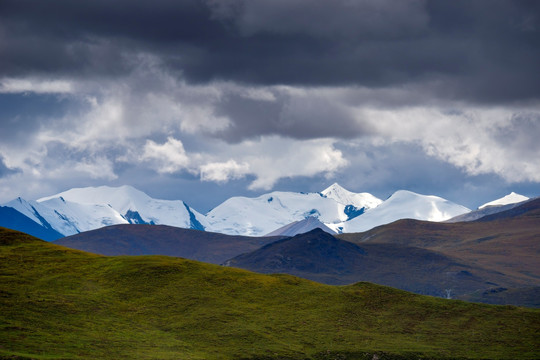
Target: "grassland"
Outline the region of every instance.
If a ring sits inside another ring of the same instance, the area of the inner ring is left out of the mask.
[[[11,230],[0,229],[0,358],[71,359],[378,359],[434,358],[507,359],[540,359],[540,311],[510,306],[482,305],[417,295],[364,282],[348,286],[327,286],[285,275],[264,275],[187,260],[160,256],[110,257],[94,255],[53,245]]]

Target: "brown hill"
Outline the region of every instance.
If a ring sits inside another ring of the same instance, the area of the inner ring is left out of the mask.
[[[498,272],[503,275],[524,286],[540,286],[540,199],[535,199],[512,209],[485,217],[474,222],[448,223],[437,223],[407,219],[384,225],[362,233],[340,234],[338,238],[358,244],[392,244],[406,246],[412,246],[437,251],[471,265]]]
[[[334,237],[318,228],[310,232],[274,242],[252,252],[240,255],[226,262],[226,266],[232,266],[262,273],[285,273],[328,284],[338,285],[349,284],[360,281],[368,281],[422,294],[444,297],[453,297],[470,293],[501,284],[514,284],[509,279],[495,272],[472,266],[435,251],[407,246],[391,244],[365,244],[357,245]]]
[[[163,255],[181,257],[210,263],[219,264],[230,258],[245,252],[252,251],[266,244],[280,239],[280,237],[257,237],[233,236],[216,233],[174,227],[163,225],[154,225],[130,224],[128,225],[114,225],[74,235],[60,239],[54,242],[56,244],[93,253],[111,256],[122,255]]]

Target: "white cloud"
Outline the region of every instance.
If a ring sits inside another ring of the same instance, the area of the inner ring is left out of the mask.
[[[0,178],[0,202],[8,201],[18,196],[21,196],[29,200],[52,194],[52,193],[65,190],[69,188],[60,184],[70,184],[70,187],[82,186],[89,183],[96,184],[101,184],[105,181],[117,180],[118,176],[114,170],[114,164],[111,160],[104,156],[90,156],[77,160],[55,159],[47,156],[47,152],[39,153],[35,152],[24,157],[16,157],[6,156],[10,161],[20,164],[20,171],[8,177]]]
[[[103,156],[96,156],[94,157],[86,157],[79,160],[69,160],[62,163],[56,163],[55,166],[48,165],[35,169],[40,171],[38,176],[43,180],[80,179],[87,178],[101,180],[113,180],[118,178],[114,171],[114,165],[111,160]]]
[[[118,178],[114,171],[114,167],[112,161],[103,156],[98,157],[93,159],[83,159],[73,165],[73,170],[83,173],[87,174],[93,179],[113,180]]]
[[[180,132],[187,134],[213,134],[230,126],[230,118],[214,115],[214,104],[220,100],[224,92],[231,91],[232,86],[225,84],[192,85],[171,75],[162,68],[158,59],[140,55],[140,65],[126,78],[111,80],[77,80],[39,79],[29,77],[0,79],[0,93],[69,93],[72,104],[63,115],[39,119],[43,125],[37,136],[37,142],[44,144],[52,142],[59,142],[79,150],[99,151],[103,148],[126,143],[135,139],[144,139],[154,135],[173,134]]]
[[[395,144],[416,144],[428,155],[453,165],[470,175],[497,174],[509,182],[540,181],[540,163],[537,158],[540,151],[540,108],[536,105],[519,107],[505,106],[488,108],[459,103],[441,102],[420,105],[427,94],[406,87],[398,89],[347,87],[248,86],[227,82],[217,82],[204,85],[189,84],[171,76],[159,67],[148,66],[138,69],[128,77],[112,82],[106,82],[22,79],[1,79],[0,92],[69,93],[75,105],[62,116],[40,117],[20,141],[1,141],[0,146],[7,167],[20,169],[21,173],[10,175],[10,179],[21,179],[17,189],[54,188],[53,181],[71,183],[92,179],[130,181],[115,173],[115,164],[122,162],[134,172],[151,168],[164,175],[184,171],[199,175],[202,181],[224,182],[250,177],[256,179],[249,185],[250,189],[270,190],[280,179],[329,175],[344,170],[354,174],[361,174],[371,167],[370,171],[396,177],[395,169],[380,162],[374,165],[369,157],[362,160],[359,155],[343,152],[336,147],[337,142],[346,146],[360,140],[365,147],[357,150],[369,152],[371,146],[391,146]],[[220,112],[218,107],[231,98],[231,94],[239,98],[270,105],[276,103],[278,120],[266,117],[256,107],[240,121],[236,112]],[[21,126],[4,127],[15,134]],[[220,137],[239,142],[232,144],[221,141]],[[239,136],[223,136],[226,130]],[[166,137],[166,142],[155,142]],[[8,133],[3,139],[11,139]]]
[[[227,117],[221,116],[217,116],[214,114],[212,106],[205,104],[185,104],[183,107],[183,115],[179,127],[181,131],[190,134],[194,134],[202,132],[206,132],[212,134],[227,128],[231,123]]]
[[[0,80],[0,93],[26,93],[30,92],[35,93],[58,93],[62,94],[67,93],[72,93],[74,90],[72,82],[61,80],[38,79],[32,78],[4,78]]]
[[[256,178],[248,187],[253,190],[263,189],[268,190],[272,188],[277,181],[283,178],[292,178],[300,176],[312,176],[320,174],[330,175],[348,165],[348,161],[344,157],[343,153],[333,146],[334,140],[330,139],[300,140],[284,138],[277,136],[265,136],[255,141],[251,140],[232,145],[222,145],[214,150],[212,157],[220,156],[235,160],[211,162],[201,166],[201,177],[208,181],[225,181],[250,175]]]
[[[540,163],[537,159],[540,149],[540,145],[536,140],[540,135],[540,110],[536,109],[488,108],[466,108],[460,111],[446,111],[439,108],[415,107],[395,110],[362,109],[363,117],[369,119],[379,135],[382,143],[405,142],[420,144],[427,154],[450,163],[472,175],[489,174],[497,174],[509,182],[540,181]]]
[[[182,142],[172,137],[168,137],[167,142],[159,144],[151,140],[147,140],[140,159],[144,161],[151,162],[153,167],[160,173],[173,173],[186,168],[190,164],[190,160],[185,150]]]
[[[277,137],[263,137],[259,143],[251,143],[252,153],[243,160],[249,163],[256,180],[251,183],[249,187],[251,190],[258,189],[270,190],[279,179],[296,177],[301,176],[313,176],[319,174],[331,175],[336,171],[341,169],[349,164],[342,152],[333,146],[334,140],[330,139],[320,139],[300,141],[296,140]]]
[[[214,162],[205,164],[200,167],[200,177],[202,181],[226,182],[230,180],[240,179],[246,176],[249,172],[249,164],[245,163],[237,163],[235,160],[231,159],[226,162]]]

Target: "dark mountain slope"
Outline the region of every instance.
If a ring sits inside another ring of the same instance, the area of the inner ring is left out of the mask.
[[[52,241],[63,237],[64,236],[53,229],[47,228],[37,223],[13,208],[0,206],[0,226],[11,229],[23,232],[47,241]]]
[[[512,209],[471,222],[453,223],[437,223],[413,220],[400,220],[390,224],[381,226],[363,233],[339,234],[338,238],[358,244],[366,244],[371,243],[405,245],[414,246],[437,251],[470,264],[502,273],[520,280],[521,285],[540,286],[540,199],[535,199]]]
[[[63,238],[54,242],[56,244],[89,252],[106,255],[161,255],[174,256],[218,264],[241,253],[254,250],[270,242],[280,239],[279,237],[255,237],[233,236],[190,229],[185,229],[162,225],[116,225],[86,232]]]
[[[496,273],[469,266],[442,254],[429,250],[398,245],[380,244],[362,244],[361,246],[335,238],[319,229],[272,243],[250,253],[240,255],[226,262],[227,266],[238,267],[262,273],[286,273],[328,284],[348,284],[360,281],[369,281],[418,293],[439,296],[454,296],[488,288],[500,281],[509,281]]]
[[[269,276],[176,258],[157,256],[125,257],[105,257],[65,248],[13,231],[0,229],[0,358],[37,359],[269,359],[319,359],[384,359],[391,360],[420,358],[441,359],[540,359],[540,311],[522,308],[481,305],[422,296],[367,283],[336,287],[323,285],[290,276]]]

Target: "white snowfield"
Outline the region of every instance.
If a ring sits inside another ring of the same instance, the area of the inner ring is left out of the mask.
[[[190,228],[192,220],[190,216],[190,212],[203,227],[207,226],[204,216],[196,211],[190,208],[182,200],[163,200],[153,199],[145,193],[130,186],[112,187],[103,186],[99,187],[75,188],[52,196],[39,199],[37,201],[43,203],[51,199],[61,197],[65,200],[82,204],[95,204],[108,205],[119,213],[122,217],[126,217],[127,211],[137,212],[143,221],[147,223],[162,224],[186,228]]]
[[[332,223],[344,221],[348,218],[344,211],[345,205],[337,202],[333,199],[327,198],[318,193],[272,192],[255,198],[239,197],[230,198],[212,210],[207,215],[207,220],[211,231],[235,235],[262,236],[288,224],[310,217],[318,218],[322,223]]]
[[[320,193],[324,196],[333,199],[339,203],[346,205],[352,205],[358,209],[365,208],[365,210],[379,206],[383,201],[369,193],[364,192],[362,193],[354,193],[347,190],[342,187],[339,184],[335,183]]]
[[[62,198],[51,198],[43,202],[29,201],[19,198],[6,204],[25,215],[31,219],[47,228],[51,228],[66,236],[75,234],[81,232],[91,230],[109,225],[126,223],[130,223],[116,211],[109,206],[101,204],[83,204],[67,201]]]
[[[157,200],[130,186],[114,187],[101,186],[99,187],[75,188],[62,193],[29,202],[19,198],[5,204],[14,208],[39,224],[50,227],[66,236],[110,225],[134,223],[146,223],[163,224],[186,228],[205,228],[207,224],[204,216],[188,207],[182,200]]]
[[[369,209],[377,206],[383,201],[368,193],[352,193],[335,183],[320,193],[271,192],[255,198],[239,197],[230,198],[212,210],[206,215],[210,231],[236,235],[261,236],[294,222],[303,220],[312,216],[327,225],[345,222],[350,218],[345,210],[348,205],[352,205],[356,209]]]
[[[518,194],[514,192],[511,192],[511,193],[501,198],[492,201],[482,205],[477,208],[480,209],[490,206],[498,206],[512,204],[522,202],[528,200],[529,200],[529,198],[525,196]]]
[[[470,212],[470,209],[447,200],[440,197],[428,195],[421,195],[410,191],[400,190],[395,193],[377,207],[369,210],[360,216],[343,223],[337,224],[325,224],[338,232],[361,232],[369,230],[377,226],[389,223],[401,219],[413,219],[440,222],[465,213]]]
[[[368,193],[353,193],[336,184],[332,185],[319,193],[272,192],[255,198],[239,197],[231,197],[205,215],[192,209],[180,200],[157,200],[130,186],[112,187],[104,186],[72,189],[55,195],[42,198],[36,201],[29,201],[19,198],[5,204],[17,210],[39,224],[57,231],[66,236],[114,224],[141,223],[161,224],[185,228],[191,228],[234,235],[262,236],[291,223],[314,217],[336,232],[359,232],[404,218],[434,221],[443,221],[458,215],[469,212],[467,208],[436,196],[428,196],[402,190],[395,192],[385,202]]]

